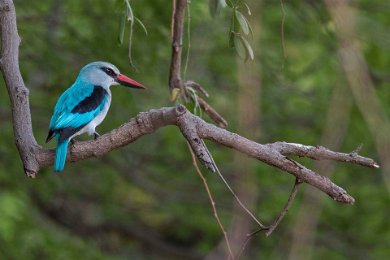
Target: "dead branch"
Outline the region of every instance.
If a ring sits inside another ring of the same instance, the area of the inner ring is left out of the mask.
[[[12,119],[14,127],[14,135],[16,145],[25,168],[25,172],[28,174],[27,169],[32,168],[38,163],[35,160],[34,151],[32,151],[38,147],[32,129],[31,116],[29,102],[29,91],[25,86],[23,79],[20,72],[18,60],[19,58],[19,50],[20,38],[17,30],[15,8],[13,2],[10,0],[0,0],[0,31],[1,39],[0,62],[0,69],[3,75],[6,87],[10,98],[12,111]]]
[[[269,227],[266,233],[266,236],[269,236],[276,228],[280,223],[288,211],[298,191],[298,185],[302,183],[299,179],[296,179],[293,187],[290,194],[288,199],[283,209],[279,215]]]
[[[367,158],[360,156],[357,152],[361,149],[356,149],[348,154],[336,152],[330,150],[322,146],[309,146],[295,143],[277,142],[269,145],[278,151],[282,154],[287,156],[290,155],[296,155],[302,157],[307,157],[316,160],[332,160],[346,162],[350,162],[364,166],[374,167],[375,168],[379,168],[379,165],[375,163],[372,159]],[[359,146],[356,148],[360,148],[360,144]]]
[[[262,145],[247,139],[239,135],[217,127],[188,112],[183,106],[179,106],[159,109],[154,109],[147,112],[141,112],[137,117],[130,119],[130,121],[95,140],[79,142],[77,142],[69,148],[68,162],[74,162],[92,157],[99,157],[113,150],[133,142],[144,135],[153,133],[161,127],[168,125],[177,125],[180,129],[184,136],[193,139],[187,139],[193,146],[200,161],[207,167],[212,167],[200,138],[196,142],[193,137],[206,138],[239,151],[249,156],[257,159],[288,172],[326,193],[337,201],[351,204],[355,200],[342,189],[325,177],[319,175],[296,162],[286,157],[274,148],[275,144]],[[36,162],[28,165],[32,168],[26,168],[26,173],[30,176],[35,176],[42,167],[45,167],[53,164],[54,154],[54,149],[45,149],[38,145],[31,147],[25,147],[25,149],[33,151],[29,154],[33,158],[26,158],[22,157],[22,162]],[[374,160],[358,156],[355,161],[349,162],[370,167],[378,167]],[[341,158],[334,157],[342,161],[343,157],[348,156],[350,154],[336,153],[341,155]],[[316,158],[321,159],[320,154]],[[18,127],[17,123],[14,127]]]
[[[229,253],[231,259],[234,259],[234,255],[233,255],[231,247],[227,233],[219,217],[215,202],[212,195],[206,179],[200,169],[196,160],[196,157],[189,143],[187,143],[191,154],[192,160],[192,162],[199,176],[202,180],[206,191],[208,195],[210,203],[211,204],[214,215],[215,218],[224,236],[224,237]]]
[[[172,17],[171,25],[172,33],[172,53],[170,70],[169,79],[169,89],[171,93],[174,88],[179,88],[181,91],[181,95],[186,102],[188,102],[188,98],[187,93],[181,78],[181,59],[183,40],[182,41],[183,35],[183,31],[184,17],[185,11],[187,4],[187,0],[173,0]]]
[[[169,76],[169,90],[171,94],[174,89],[180,89],[180,95],[186,104],[191,101],[188,94],[188,88],[192,88],[200,92],[207,97],[209,96],[206,90],[199,84],[191,80],[183,81],[181,77],[181,60],[183,40],[183,34],[184,16],[185,12],[188,2],[187,0],[173,0],[172,16],[171,21],[172,52],[171,61],[170,71]],[[227,127],[227,121],[210,105],[204,100],[198,96],[197,97],[198,101],[201,108],[209,117],[221,127]]]
[[[144,135],[153,133],[161,127],[169,125],[176,125],[190,144],[201,163],[211,169],[214,165],[205,147],[202,139],[207,139],[236,150],[282,170],[311,185],[324,192],[337,201],[344,203],[352,204],[354,200],[345,190],[335,184],[329,179],[314,172],[286,156],[291,155],[304,156],[318,160],[327,159],[342,161],[369,167],[378,168],[378,164],[371,159],[360,156],[356,153],[342,153],[334,152],[322,147],[315,147],[298,144],[279,142],[271,144],[260,144],[206,122],[200,118],[188,112],[183,106],[154,109],[140,114],[123,125],[103,135],[96,140],[75,143],[69,150],[68,161],[74,162],[92,157],[99,157],[113,150],[133,142]],[[40,169],[53,164],[54,150],[45,149],[37,144],[33,135],[29,102],[29,91],[25,86],[19,70],[18,55],[18,49],[20,41],[17,31],[15,10],[12,0],[0,0],[0,17],[1,51],[0,68],[2,72],[11,101],[13,126],[14,128],[15,140],[26,175],[34,177]]]
[[[218,124],[219,127],[226,128],[228,124],[228,123],[216,110],[203,99],[201,97],[197,96],[197,99],[200,107],[214,122]]]

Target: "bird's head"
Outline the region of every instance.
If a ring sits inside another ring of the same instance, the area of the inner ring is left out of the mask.
[[[97,62],[93,62],[88,64],[81,69],[79,76],[80,79],[94,85],[98,85],[108,89],[112,85],[120,85],[133,88],[146,89],[143,85],[132,79],[120,73],[120,71],[113,64],[106,62],[99,61]]]

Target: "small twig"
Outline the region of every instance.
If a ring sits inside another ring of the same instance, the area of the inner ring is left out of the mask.
[[[265,228],[259,229],[247,235],[247,237],[241,248],[238,255],[236,259],[239,259],[247,244],[253,237],[262,231],[268,231],[265,233],[267,237],[268,236],[273,232],[280,223],[288,211],[292,203],[292,202],[296,196],[298,189],[298,185],[302,183],[297,177],[293,187],[287,202],[283,209],[279,215],[270,226]]]
[[[272,224],[269,227],[266,233],[266,236],[269,236],[276,228],[280,223],[288,211],[292,203],[292,202],[296,196],[298,189],[298,185],[302,183],[297,177],[294,184],[287,202],[282,211]]]
[[[358,156],[360,151],[361,151],[361,150],[363,146],[363,144],[359,144],[350,154],[352,156]]]
[[[209,97],[209,95],[207,91],[199,84],[198,83],[191,80],[188,80],[184,82],[185,87],[190,87],[202,93],[205,97]]]
[[[284,32],[284,27],[286,14],[284,6],[284,4],[283,0],[280,0],[280,2],[282,13],[281,31],[281,42],[283,55],[283,59],[282,68],[284,68],[285,61],[287,56],[286,53],[285,43]]]
[[[201,108],[214,122],[218,124],[218,126],[222,128],[226,128],[228,124],[226,120],[211,106],[203,99],[201,97],[197,96],[197,99],[199,104]]]
[[[191,154],[192,160],[192,162],[199,176],[202,180],[206,191],[208,195],[210,203],[211,204],[214,215],[221,229],[225,239],[229,253],[231,259],[235,259],[232,251],[227,233],[223,226],[218,214],[216,207],[216,204],[214,200],[210,190],[208,186],[206,178],[204,176],[199,168],[198,164],[197,163],[196,157],[189,143],[187,141],[188,148]]]
[[[183,78],[186,79],[186,75],[189,61],[189,58],[191,46],[191,42],[190,27],[191,16],[190,11],[190,1],[188,1],[187,6],[187,42],[187,46],[186,55],[185,64],[183,72]]]
[[[260,227],[260,229],[263,229],[267,227],[261,223],[254,215],[242,202],[234,191],[223,176],[216,164],[212,156],[206,146],[203,140],[201,138],[201,141],[206,149],[206,151],[211,159],[212,162],[219,176],[224,183],[225,185],[237,201],[239,204],[244,210]]]
[[[265,230],[267,229],[262,229],[264,230],[256,230],[256,231],[249,234],[247,234],[246,240],[244,242],[239,252],[236,257],[236,260],[238,260],[241,256],[250,240],[261,231]]]
[[[174,20],[176,8],[176,0],[172,0],[172,9],[171,24],[171,40],[173,43],[174,32],[173,34],[174,30],[174,21],[176,20]]]
[[[181,78],[181,61],[183,38],[183,34],[184,18],[185,10],[187,6],[187,0],[174,0],[174,2],[171,21],[172,25],[172,52],[170,69],[169,78],[169,89],[171,93],[174,88],[179,88],[181,97],[183,98],[186,103],[189,101],[185,87]]]
[[[316,160],[332,160],[352,163],[374,168],[378,168],[380,167],[374,160],[358,155],[358,153],[361,149],[360,145],[353,151],[348,154],[339,152],[335,152],[326,148],[322,146],[310,146],[296,143],[278,142],[266,145],[278,151],[282,154],[287,156],[290,155],[295,155],[299,156],[306,157]]]
[[[210,105],[202,98],[198,95],[196,95],[196,98],[199,105],[202,110],[216,123],[219,127],[226,128],[228,124],[226,120]],[[191,80],[188,80],[184,82],[184,86],[187,90],[187,88],[192,88],[201,93],[206,97],[210,97],[207,91],[199,84],[198,83]]]
[[[298,189],[298,185],[302,183],[297,177],[295,181],[295,182],[290,194],[287,202],[283,209],[279,215],[270,226],[265,228],[259,229],[249,234],[247,234],[247,237],[242,246],[236,258],[237,259],[239,259],[246,247],[246,246],[251,239],[256,235],[262,231],[268,231],[265,233],[267,237],[268,236],[273,232],[280,223],[288,211],[292,203],[292,202],[296,196]]]

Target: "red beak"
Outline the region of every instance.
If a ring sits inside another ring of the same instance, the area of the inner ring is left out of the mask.
[[[115,79],[118,83],[122,85],[127,87],[136,88],[145,89],[145,87],[141,84],[134,80],[122,74],[118,74]]]

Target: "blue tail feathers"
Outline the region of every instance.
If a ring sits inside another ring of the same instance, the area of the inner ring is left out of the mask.
[[[57,143],[56,154],[54,168],[56,172],[61,172],[64,168],[66,160],[67,152],[68,148],[69,140],[65,140],[61,142],[59,142]]]

